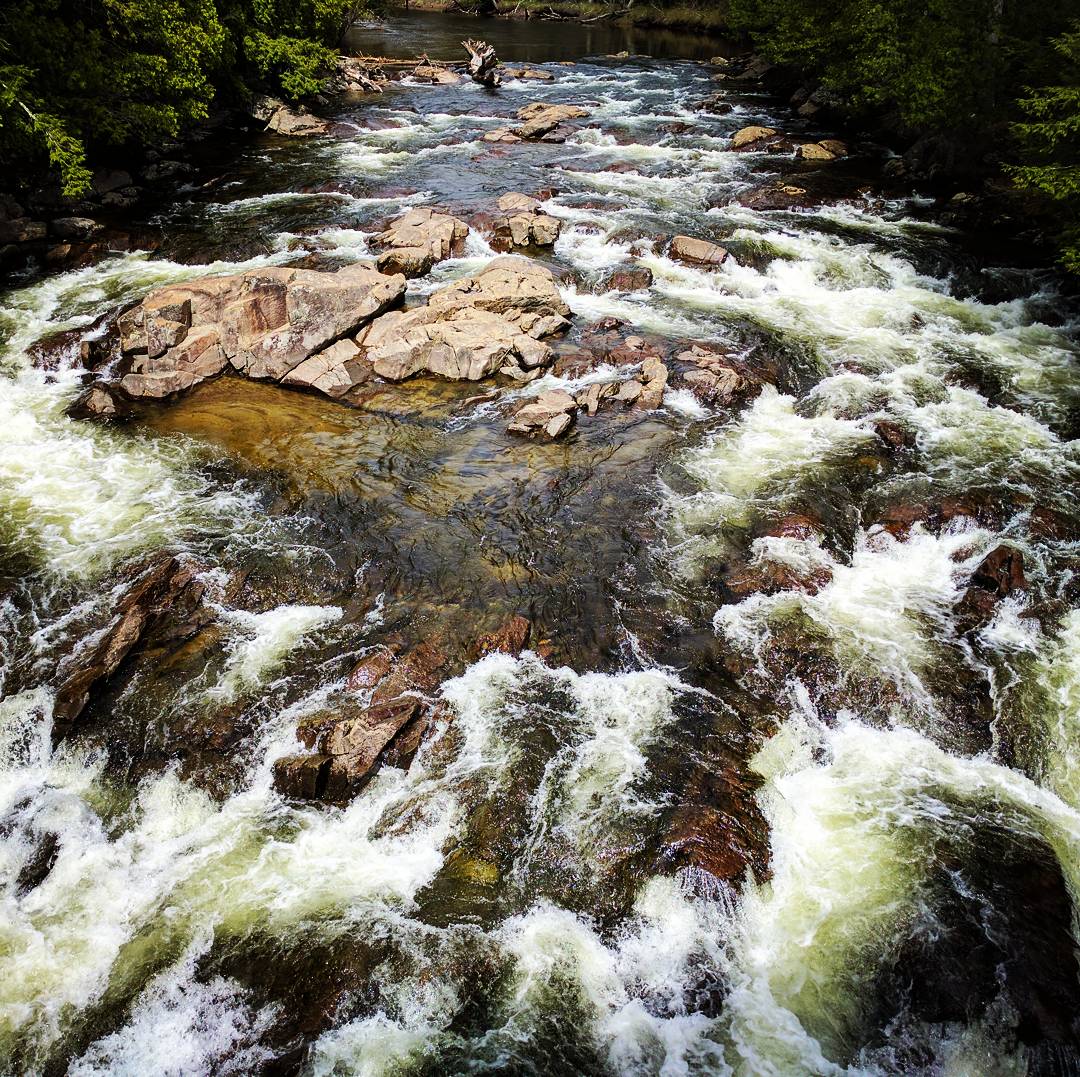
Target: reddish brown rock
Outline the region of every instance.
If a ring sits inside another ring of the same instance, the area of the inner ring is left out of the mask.
[[[492,632],[477,637],[471,650],[476,660],[492,653],[504,653],[516,656],[527,646],[531,632],[531,622],[522,615],[514,615]]]
[[[681,803],[673,812],[659,851],[660,867],[669,870],[688,867],[696,868],[725,883],[736,884],[748,874],[761,881],[768,876],[768,827],[754,798],[753,784],[730,767],[716,772],[700,769],[688,784]]]
[[[879,438],[888,448],[897,451],[915,446],[915,439],[913,435],[898,423],[887,420],[879,420],[874,423],[875,432]]]
[[[388,649],[380,649],[362,659],[351,673],[347,685],[350,691],[372,690],[369,704],[358,711],[345,707],[304,719],[297,731],[298,739],[313,752],[279,760],[274,769],[275,786],[284,796],[343,803],[355,796],[382,765],[408,766],[438,709],[429,696],[437,688],[448,661],[444,653],[433,643],[423,643],[399,659]]]
[[[110,623],[97,635],[89,646],[78,650],[61,663],[59,671],[61,678],[54,700],[54,741],[59,741],[67,734],[85,709],[95,688],[114,675],[122,663],[148,632],[167,615],[199,604],[204,590],[193,568],[171,555],[156,560],[138,576],[117,603]],[[193,621],[188,625],[177,625],[172,634],[174,639],[196,632],[201,622]]]
[[[616,268],[604,276],[596,287],[599,292],[617,291],[630,292],[642,290],[652,286],[654,278],[652,272],[646,266],[628,266]]]
[[[1027,584],[1024,572],[1023,554],[1019,549],[1005,545],[999,545],[989,553],[977,567],[972,576],[972,584],[1000,597],[1005,597],[1017,590],[1026,589]]]

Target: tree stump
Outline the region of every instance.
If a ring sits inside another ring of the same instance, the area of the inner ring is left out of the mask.
[[[494,47],[483,41],[470,39],[462,42],[462,46],[469,52],[468,73],[472,79],[483,85],[490,86],[497,86],[502,82],[497,69],[498,61]]]

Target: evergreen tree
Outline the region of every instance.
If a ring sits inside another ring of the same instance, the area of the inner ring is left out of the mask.
[[[1074,272],[1080,272],[1080,24],[1053,42],[1062,64],[1056,82],[1028,92],[1019,102],[1025,118],[1014,126],[1025,155],[1025,163],[1011,170],[1018,185],[1045,197],[1055,204],[1061,223],[1060,241],[1063,263]]]

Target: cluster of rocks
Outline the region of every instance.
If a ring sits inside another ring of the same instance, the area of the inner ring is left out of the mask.
[[[570,310],[562,299],[551,272],[520,257],[497,258],[476,275],[455,281],[433,292],[427,305],[382,316],[354,338],[377,375],[395,382],[419,373],[429,373],[453,379],[478,380],[497,372],[520,378],[553,362],[553,352],[543,339],[568,329]]]
[[[347,676],[344,693],[331,708],[305,717],[298,723],[297,738],[307,751],[279,758],[273,768],[275,787],[284,797],[344,804],[354,797],[383,765],[408,768],[425,737],[441,721],[450,721],[451,714],[437,697],[438,685],[458,667],[439,644],[427,640],[403,654],[394,646],[380,646],[363,657]],[[468,649],[468,657],[475,660],[496,652],[518,655],[528,644],[532,628],[529,619],[517,614],[491,632],[478,636]]]
[[[549,271],[522,258],[496,258],[483,271],[435,290],[426,305],[404,311],[391,309],[402,304],[406,277],[359,264],[332,272],[277,267],[188,282],[156,290],[117,318],[119,383],[96,382],[76,401],[77,414],[115,417],[123,399],[163,399],[191,388],[226,370],[340,398],[377,376],[394,382],[423,372],[453,379],[477,380],[498,372],[521,378],[551,363],[554,354],[544,339],[567,329],[569,312]]]
[[[522,123],[515,127],[501,127],[486,133],[483,140],[490,142],[515,143],[525,141],[538,141],[552,143],[563,143],[571,130],[566,126],[570,121],[586,117],[590,114],[586,108],[574,105],[550,104],[535,102],[519,109],[516,115]]]
[[[681,374],[681,384],[690,390],[699,401],[706,404],[727,407],[744,402],[760,392],[763,382],[761,378],[752,376],[744,365],[728,354],[696,343],[677,355],[677,360],[691,368]]]
[[[499,214],[492,222],[493,242],[497,249],[536,246],[552,246],[560,235],[561,224],[558,219],[542,211],[540,199],[519,193],[509,193],[500,197],[497,202]]]
[[[661,407],[669,376],[667,366],[658,356],[644,352],[644,340],[631,336],[623,344],[624,351],[645,353],[632,357],[640,361],[640,370],[630,377],[617,380],[591,382],[574,395],[563,389],[549,390],[522,405],[515,411],[507,428],[508,433],[530,438],[553,441],[567,434],[579,412],[593,417],[606,404],[643,411]]]
[[[248,112],[251,118],[264,125],[265,129],[280,135],[292,137],[301,137],[324,136],[331,132],[331,124],[307,110],[290,107],[278,98],[257,94],[249,103]]]
[[[794,154],[797,158],[810,161],[827,162],[848,156],[849,151],[847,145],[839,139],[825,139],[814,142],[797,143],[778,129],[762,126],[752,125],[741,129],[732,136],[731,148],[736,151],[764,151],[775,154]]]
[[[386,276],[367,265],[353,265],[334,273],[273,267],[234,275],[198,280],[157,290],[118,318],[121,351],[125,362],[120,387],[129,397],[160,399],[188,389],[230,367],[241,374],[298,385],[313,384],[324,372],[327,357],[319,358],[327,348],[401,301],[406,287],[403,275]]]

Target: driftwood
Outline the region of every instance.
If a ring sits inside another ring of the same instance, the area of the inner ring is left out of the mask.
[[[498,61],[494,47],[482,41],[469,39],[461,43],[470,56],[467,70],[472,79],[483,85],[490,86],[497,86],[502,82],[497,69]]]

